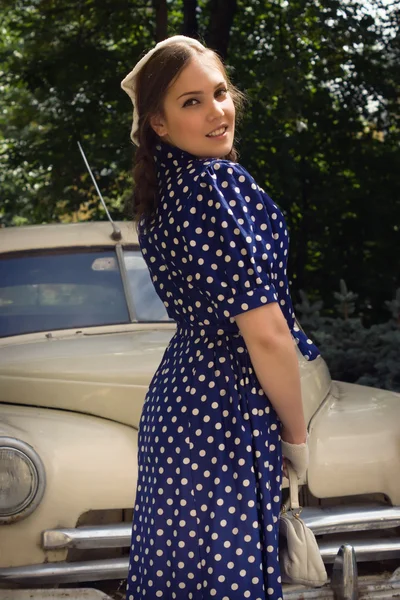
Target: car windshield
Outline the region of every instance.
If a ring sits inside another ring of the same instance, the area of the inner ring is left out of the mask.
[[[69,250],[22,254],[0,258],[0,337],[36,332],[130,323],[128,305],[117,257],[115,251],[98,249],[80,250]],[[163,304],[155,292],[147,267],[139,250],[127,250],[125,254],[125,264],[127,276],[126,290],[131,294],[137,319],[145,322],[170,320]]]
[[[124,260],[127,273],[130,291],[133,298],[137,319],[142,322],[164,320],[170,320],[167,313],[164,305],[156,293],[146,264],[140,251],[132,251],[126,250],[124,253]]]

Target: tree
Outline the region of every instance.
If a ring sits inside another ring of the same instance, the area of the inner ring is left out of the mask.
[[[310,0],[246,0],[165,0],[139,1],[83,0],[78,4],[61,4],[51,0],[3,0],[1,11],[2,37],[0,42],[1,72],[0,150],[1,222],[7,225],[25,222],[47,222],[80,217],[97,218],[103,214],[76,145],[80,139],[114,217],[122,217],[125,200],[131,193],[130,167],[132,148],[129,138],[132,105],[120,88],[120,81],[142,54],[158,40],[177,32],[198,37],[225,57],[233,81],[247,93],[250,101],[239,129],[240,160],[285,212],[291,233],[290,271],[294,290],[306,289],[311,298],[319,296],[329,308],[331,291],[343,277],[361,297],[368,300],[356,308],[367,319],[383,316],[383,304],[400,284],[398,264],[393,260],[393,250],[399,246],[400,200],[398,173],[400,168],[399,145],[399,2],[393,2],[383,10],[378,0],[372,0],[367,7],[358,0]]]
[[[368,318],[371,304],[376,318],[384,299],[391,296],[399,281],[399,269],[393,265],[393,248],[398,247],[399,199],[399,181],[395,174],[400,166],[398,114],[399,83],[394,34],[398,12],[387,15],[386,21],[376,22],[359,3],[331,1],[320,3],[311,2],[269,3],[260,11],[260,2],[246,3],[245,9],[248,18],[232,29],[236,52],[230,57],[237,79],[250,95],[251,107],[244,120],[243,129],[247,134],[241,145],[242,159],[286,212],[291,232],[291,269],[294,287],[307,289],[313,295],[318,289],[327,305],[330,291],[343,277],[369,301],[359,308]],[[387,34],[388,21],[391,25],[392,35]]]

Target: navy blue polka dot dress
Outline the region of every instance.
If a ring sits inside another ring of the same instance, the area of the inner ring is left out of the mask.
[[[159,185],[159,202],[155,216],[149,224],[139,222],[139,242],[155,287],[169,314],[177,323],[177,329],[149,386],[139,424],[138,475],[127,586],[127,600],[183,599],[202,600],[279,600],[282,596],[277,545],[282,482],[281,464],[280,423],[254,372],[243,338],[234,319],[236,315],[272,302],[278,302],[294,338],[306,360],[314,360],[319,354],[318,349],[296,325],[286,272],[289,238],[283,214],[243,167],[227,160],[201,159],[162,142],[154,151]]]

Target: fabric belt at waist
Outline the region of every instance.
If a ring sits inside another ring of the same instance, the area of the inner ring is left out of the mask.
[[[190,336],[200,336],[202,337],[224,335],[241,335],[240,331],[236,323],[231,323],[203,325],[186,323],[177,323],[177,329],[176,333],[179,335]]]

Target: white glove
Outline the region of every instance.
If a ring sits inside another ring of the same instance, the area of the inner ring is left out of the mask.
[[[307,438],[305,443],[298,444],[294,444],[281,440],[282,449],[282,453],[285,458],[290,462],[296,473],[298,478],[300,479],[306,474],[309,462],[308,433]]]

